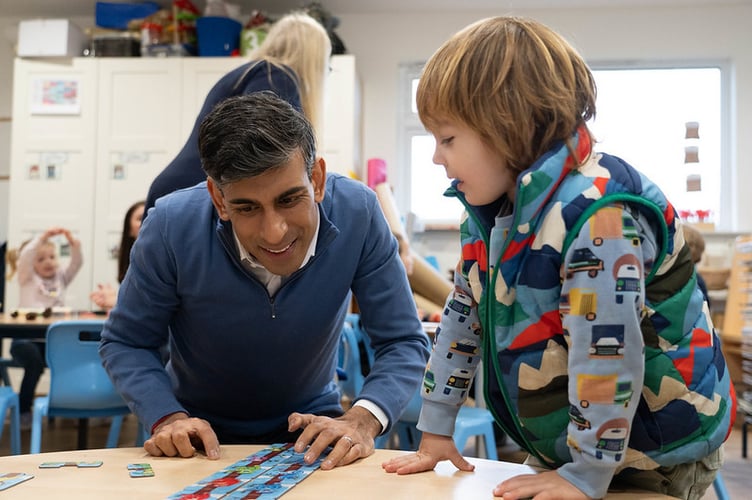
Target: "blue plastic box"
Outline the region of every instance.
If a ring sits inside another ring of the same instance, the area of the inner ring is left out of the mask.
[[[198,56],[229,56],[239,51],[240,35],[242,27],[241,23],[231,18],[215,16],[205,16],[197,19],[196,25],[198,44]]]
[[[142,19],[160,10],[160,6],[157,3],[149,1],[127,3],[101,2],[97,1],[95,9],[95,19],[96,25],[103,28],[118,29],[126,29],[129,22],[134,19]]]

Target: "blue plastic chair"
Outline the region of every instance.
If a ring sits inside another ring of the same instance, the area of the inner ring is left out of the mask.
[[[360,345],[365,346],[369,367],[374,363],[374,354],[367,336],[361,328],[359,314],[348,314],[342,331],[339,355],[339,368],[344,374],[339,381],[339,385],[344,395],[351,399],[355,398],[362,388],[365,377],[362,375],[361,366]],[[498,460],[493,423],[493,416],[486,408],[462,406],[456,420],[453,438],[459,450],[463,450],[469,438],[476,436],[483,436],[487,458]],[[416,427],[422,403],[421,388],[419,388],[402,414],[399,421],[394,423],[391,434],[380,436],[376,440],[376,448],[386,448],[390,442],[392,433],[397,435],[400,450],[417,450],[421,435],[420,431]]]
[[[19,407],[19,400],[18,396],[10,386],[2,386],[0,389],[0,436],[2,436],[6,413],[10,410],[10,450],[12,455],[19,455],[21,451],[20,416]]]
[[[39,453],[41,446],[42,420],[45,416],[85,419],[95,417],[112,417],[106,448],[117,448],[123,417],[132,412],[112,384],[103,366],[98,351],[100,336],[104,323],[104,319],[62,321],[51,324],[47,331],[46,359],[50,372],[50,382],[49,395],[35,398],[33,410],[30,453]],[[142,442],[144,432],[139,423],[137,442]],[[85,427],[79,427],[79,432],[85,431]]]

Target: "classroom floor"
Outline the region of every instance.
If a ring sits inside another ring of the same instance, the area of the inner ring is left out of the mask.
[[[749,498],[749,492],[752,487],[752,449],[748,450],[750,458],[745,459],[741,458],[741,425],[738,424],[726,444],[725,451],[725,463],[722,469],[723,477],[731,499]],[[58,418],[43,428],[42,439],[42,452],[62,451],[76,448],[78,435],[78,421]],[[88,449],[104,448],[109,426],[106,421],[94,421],[90,423],[88,434]],[[137,426],[135,417],[130,415],[124,421],[119,442],[121,446],[134,446]],[[498,447],[499,459],[518,463],[524,460],[525,454],[515,445],[509,441]],[[9,451],[7,423],[0,441],[0,456],[7,455]],[[30,441],[30,431],[22,431],[22,453],[28,453]],[[711,488],[702,499],[711,500],[717,498]]]

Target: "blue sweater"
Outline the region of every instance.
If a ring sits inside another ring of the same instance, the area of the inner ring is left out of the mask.
[[[340,396],[334,380],[339,337],[352,292],[357,298],[364,326],[377,356],[360,396],[380,406],[391,422],[396,421],[418,386],[428,355],[428,342],[417,317],[415,305],[394,239],[373,192],[362,184],[331,173],[326,182],[326,194],[319,206],[321,219],[315,255],[305,266],[284,280],[278,292],[271,298],[263,284],[241,266],[230,223],[219,220],[204,183],[174,193],[159,200],[142,227],[131,253],[130,267],[120,289],[118,300],[104,327],[100,350],[104,365],[117,388],[148,429],[166,414],[182,411],[209,421],[216,430],[242,436],[259,436],[285,425],[291,411],[317,413],[340,410]],[[170,362],[163,369],[158,350],[169,340]]]
[[[242,65],[223,76],[212,88],[208,94],[198,115],[190,135],[180,152],[153,181],[150,187],[145,206],[145,215],[158,198],[179,189],[189,187],[205,180],[206,175],[202,168],[198,147],[198,135],[201,122],[219,102],[233,96],[249,94],[254,92],[270,90],[299,110],[302,110],[298,90],[298,85],[293,72],[289,68],[285,70],[273,65],[268,65],[264,62],[252,61]]]

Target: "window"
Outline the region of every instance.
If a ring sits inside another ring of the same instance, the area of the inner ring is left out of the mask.
[[[621,157],[643,173],[660,187],[677,209],[692,220],[697,220],[697,210],[710,211],[708,220],[723,227],[723,219],[730,221],[731,200],[720,196],[730,188],[730,170],[726,153],[729,149],[727,134],[729,117],[727,72],[722,64],[698,64],[687,67],[666,64],[662,67],[620,67],[601,64],[592,67],[598,89],[597,114],[588,124],[596,138],[596,149]],[[428,227],[457,226],[462,210],[461,204],[454,198],[446,198],[441,194],[450,185],[442,167],[432,163],[434,140],[425,130],[419,120],[415,103],[415,94],[422,64],[412,64],[401,67],[400,121],[398,147],[402,172],[397,196],[398,202]],[[697,135],[687,131],[688,123],[697,123]]]
[[[621,157],[656,183],[683,217],[689,220],[719,223],[730,207],[721,206],[722,179],[727,179],[729,174],[723,167],[723,109],[722,68],[718,66],[699,66],[683,68],[607,68],[597,67],[593,70],[598,92],[595,119],[588,124],[596,139],[596,149]]]
[[[432,162],[435,143],[433,136],[427,133],[418,117],[415,96],[423,63],[403,65],[401,69],[400,116],[401,125],[398,143],[399,162],[407,168],[401,168],[400,184],[403,188],[395,193],[398,202],[416,217],[417,223],[428,227],[457,227],[463,210],[461,203],[455,198],[447,198],[442,194],[450,184],[443,167]]]

